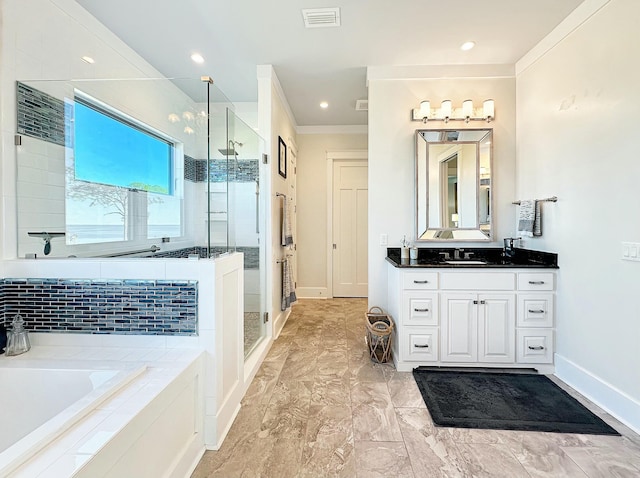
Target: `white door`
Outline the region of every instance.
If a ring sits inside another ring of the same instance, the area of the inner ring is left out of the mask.
[[[513,294],[480,294],[479,299],[479,315],[478,328],[479,352],[478,361],[483,362],[511,363],[515,361],[515,307]]]
[[[473,293],[443,293],[441,299],[442,352],[441,357],[442,362],[476,362],[478,355],[477,321],[478,315],[477,295]]]
[[[333,297],[366,297],[368,292],[368,247],[367,243],[368,187],[368,171],[367,162],[362,160],[335,160],[333,166],[333,253],[332,257],[333,275]]]

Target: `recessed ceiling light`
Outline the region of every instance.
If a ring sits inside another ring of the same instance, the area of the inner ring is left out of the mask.
[[[329,105],[328,104],[326,101],[322,101],[320,104],[320,107],[324,109],[328,108]]]
[[[92,57],[88,56],[82,56],[81,59],[85,62],[89,64],[94,64],[95,62],[95,61]]]
[[[469,41],[464,43],[463,43],[460,48],[461,50],[466,51],[470,50],[475,47],[475,42],[471,41]]]
[[[198,53],[193,53],[190,58],[196,63],[200,64],[204,63],[204,58]]]

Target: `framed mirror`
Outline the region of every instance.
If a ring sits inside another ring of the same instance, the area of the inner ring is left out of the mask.
[[[441,130],[417,130],[415,134],[416,148],[415,170],[416,190],[415,220],[417,241],[492,241],[493,231],[491,217],[493,208],[491,175],[492,169],[492,129],[468,129],[454,130],[445,129]]]

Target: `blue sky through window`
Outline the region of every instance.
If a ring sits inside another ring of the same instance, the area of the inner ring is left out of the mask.
[[[131,125],[127,124],[82,103],[76,101],[74,118],[75,126],[74,138],[75,166],[75,179],[83,181],[133,188],[167,194],[172,194],[172,144]]]

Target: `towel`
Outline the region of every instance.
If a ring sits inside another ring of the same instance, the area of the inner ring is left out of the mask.
[[[518,223],[518,234],[525,237],[537,237],[542,235],[541,222],[542,222],[541,213],[541,202],[534,200],[524,200],[520,202],[520,207]]]
[[[281,310],[283,311],[289,308],[297,299],[295,292],[295,285],[293,281],[293,276],[289,260],[285,258],[282,262],[282,289]]]
[[[293,245],[293,240],[291,220],[291,213],[289,203],[286,196],[282,194],[282,204],[283,208],[282,213],[282,221],[281,244],[283,246]]]

